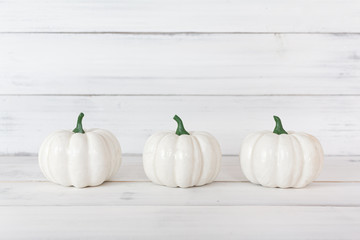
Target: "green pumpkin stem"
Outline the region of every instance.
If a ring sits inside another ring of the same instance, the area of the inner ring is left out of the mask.
[[[72,131],[75,133],[85,133],[85,132],[82,126],[82,120],[84,116],[85,115],[81,112],[78,117],[77,124],[76,128]]]
[[[176,115],[172,118],[177,122],[178,126],[177,127],[176,134],[180,136],[183,135],[190,135],[185,129],[182,121],[180,117]]]
[[[280,135],[283,134],[288,134],[283,128],[280,118],[277,116],[273,116],[276,123],[276,125],[273,131],[273,133]]]

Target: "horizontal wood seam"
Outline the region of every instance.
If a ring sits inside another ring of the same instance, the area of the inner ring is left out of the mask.
[[[76,96],[87,97],[102,97],[107,96],[112,97],[116,96],[135,97],[292,97],[290,96],[299,97],[323,97],[321,96],[327,97],[331,96],[340,97],[356,97],[360,96],[360,94],[0,94],[0,96],[12,96],[19,97],[23,96],[30,97],[72,97]],[[191,79],[191,77],[188,78]]]
[[[21,153],[10,155],[1,155],[0,153],[0,161],[5,158],[37,158],[37,153],[35,153],[21,152]],[[142,154],[140,153],[125,153],[127,154],[123,154],[122,157],[137,157],[141,160],[136,162],[141,162],[142,158]],[[326,155],[325,153],[324,157],[343,157],[356,158],[360,157],[360,155],[337,155],[339,154],[333,155]],[[237,154],[223,154],[222,157],[225,158],[232,157],[237,158],[240,156]]]
[[[8,181],[1,181],[0,179],[0,183],[43,183],[50,183],[49,181],[45,180],[22,180],[16,181],[18,180]],[[131,180],[127,181],[121,180],[111,180],[106,182],[115,182],[124,183],[128,182],[131,183],[143,183],[152,182],[149,180]],[[344,180],[346,181],[314,181],[314,183],[360,183],[360,181],[348,181]],[[226,181],[222,180],[223,181],[214,181],[214,183],[250,183],[250,182],[245,180],[241,180],[237,181],[233,180]],[[260,186],[260,185],[255,184],[255,185]],[[206,184],[209,185],[211,184]]]
[[[223,205],[219,204],[195,205],[181,205],[177,204],[173,205],[140,205],[136,204],[134,205],[130,204],[114,205],[113,204],[107,205],[73,205],[39,205],[12,205],[0,204],[0,207],[130,207],[165,207],[218,207],[304,207],[302,208],[311,207],[315,207],[332,208],[336,207],[337,208],[359,208],[360,206],[360,205],[321,205],[311,204],[305,205],[307,204],[301,205],[280,205],[272,204],[274,205],[268,204],[263,205],[259,204],[249,205],[250,204],[240,205]]]
[[[229,35],[254,34],[252,35],[260,34],[265,35],[270,34],[274,34],[301,35],[313,34],[320,35],[356,35],[360,34],[360,32],[315,32],[317,31],[311,32],[271,32],[243,32],[239,31],[231,32],[223,32],[219,31],[213,32],[202,32],[196,31],[192,32],[133,32],[123,31],[125,32],[119,31],[52,31],[0,31],[0,34],[108,34],[131,35]]]

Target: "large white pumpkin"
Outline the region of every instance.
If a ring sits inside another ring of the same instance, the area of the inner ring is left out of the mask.
[[[292,188],[301,188],[312,182],[319,175],[323,162],[323,151],[319,142],[314,136],[304,133],[286,132],[283,128],[280,120],[277,116],[273,116],[276,122],[276,126],[274,132],[268,131],[264,131],[248,135],[243,142],[240,155],[240,161],[242,170],[247,179],[253,183],[268,187]]]
[[[119,169],[121,162],[121,150],[119,142],[113,134],[106,130],[100,129],[95,129],[83,130],[82,125],[83,112],[78,117],[78,125],[73,131],[65,130],[55,132],[46,138],[40,147],[39,156],[39,164],[42,171],[46,178],[51,181],[66,186],[74,186],[78,188],[82,188],[88,186],[96,186],[101,184],[105,181],[110,179]]]
[[[155,183],[171,187],[181,187],[183,188],[202,185],[213,182],[219,172],[221,163],[221,151],[220,146],[215,138],[207,132],[187,132],[184,128],[181,120],[176,114],[174,118],[178,124],[178,128],[176,132],[162,132],[152,135],[147,141],[144,148],[143,157],[144,170],[148,178]]]

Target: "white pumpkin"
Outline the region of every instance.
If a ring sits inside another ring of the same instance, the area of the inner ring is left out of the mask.
[[[304,133],[286,132],[283,128],[280,120],[277,116],[273,116],[276,122],[276,126],[273,132],[269,131],[264,131],[248,135],[243,142],[241,149],[240,158],[241,167],[244,174],[249,181],[253,183],[268,187],[291,188],[300,188],[304,187],[313,181],[319,175],[323,162],[323,150],[319,142],[314,136]]]
[[[99,185],[108,180],[118,171],[121,163],[121,150],[119,142],[113,134],[106,130],[98,129],[83,130],[82,123],[83,113],[81,113],[78,118],[77,126],[73,131],[65,130],[55,132],[46,138],[40,147],[39,156],[39,164],[42,171],[46,178],[52,182],[66,186],[73,186],[80,188]]]
[[[178,122],[178,127],[176,133],[172,132],[162,132],[152,135],[147,141],[144,148],[143,157],[144,170],[148,178],[155,183],[171,187],[180,187],[185,188],[195,186],[199,186],[213,182],[219,172],[221,163],[221,151],[220,146],[215,138],[207,132],[192,132],[188,133],[184,128],[181,119],[175,115],[174,120]]]

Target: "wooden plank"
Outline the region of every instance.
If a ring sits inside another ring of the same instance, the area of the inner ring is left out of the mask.
[[[1,196],[0,201],[0,206],[98,206],[102,205],[119,206],[349,206],[360,206],[360,183],[356,182],[352,183],[347,182],[343,183],[331,182],[316,182],[303,189],[289,189],[267,188],[247,182],[215,182],[205,186],[185,189],[177,188],[171,188],[154,184],[150,182],[107,182],[98,187],[94,187],[79,189],[71,187],[65,187],[49,182],[1,182],[0,189]]]
[[[46,34],[1,34],[0,39],[0,94],[44,94],[127,95],[276,95],[309,95],[360,95],[360,47],[360,35],[326,35],[258,34],[230,35],[223,34],[211,35],[120,35],[109,34],[103,35],[81,34],[50,35]]]
[[[84,121],[84,128],[91,128],[98,127],[110,130],[118,137],[124,153],[142,153],[144,143],[148,137],[158,131],[175,130],[177,124],[172,120],[173,114],[178,114],[183,118],[186,128],[190,131],[194,130],[211,132],[219,141],[224,155],[238,155],[242,139],[251,132],[274,128],[274,122],[272,117],[275,113],[282,118],[285,129],[308,132],[319,138],[327,155],[360,155],[360,149],[357,144],[360,140],[360,111],[360,96],[250,96],[226,96],[222,97],[204,96],[68,96],[0,96],[0,117],[1,121],[0,130],[0,154],[5,155],[21,155],[36,154],[41,143],[46,136],[57,129],[73,129],[78,113],[82,111],[86,114]]]
[[[274,0],[270,2],[265,0],[237,1],[213,0],[209,1],[203,0],[187,0],[179,2],[175,1],[157,0],[149,2],[141,0],[113,1],[109,0],[101,1],[83,1],[79,0],[67,1],[55,0],[57,1],[35,0],[30,2],[25,0],[1,1],[0,10],[0,31],[5,32],[110,32],[359,32],[359,2],[355,0],[342,1],[338,0],[315,1],[309,0],[294,0],[290,2],[285,0]]]
[[[106,207],[81,206],[73,207],[0,207],[1,214],[0,219],[0,234],[5,239],[105,239],[223,239],[290,239],[357,239],[360,234],[360,208],[356,207],[261,207],[211,207],[207,206],[185,207],[147,207],[128,207]]]
[[[360,156],[326,156],[323,169],[320,175],[316,180],[318,182],[335,182],[360,182]],[[34,156],[30,157],[0,157],[0,181],[46,181],[38,166],[37,157]],[[142,157],[139,155],[125,155],[123,158],[123,162],[119,171],[111,180],[117,182],[126,182],[130,181],[135,182],[145,182],[149,181],[144,172],[142,164]],[[238,156],[223,156],[222,165],[219,175],[216,179],[216,181],[226,182],[247,181],[241,170]]]

